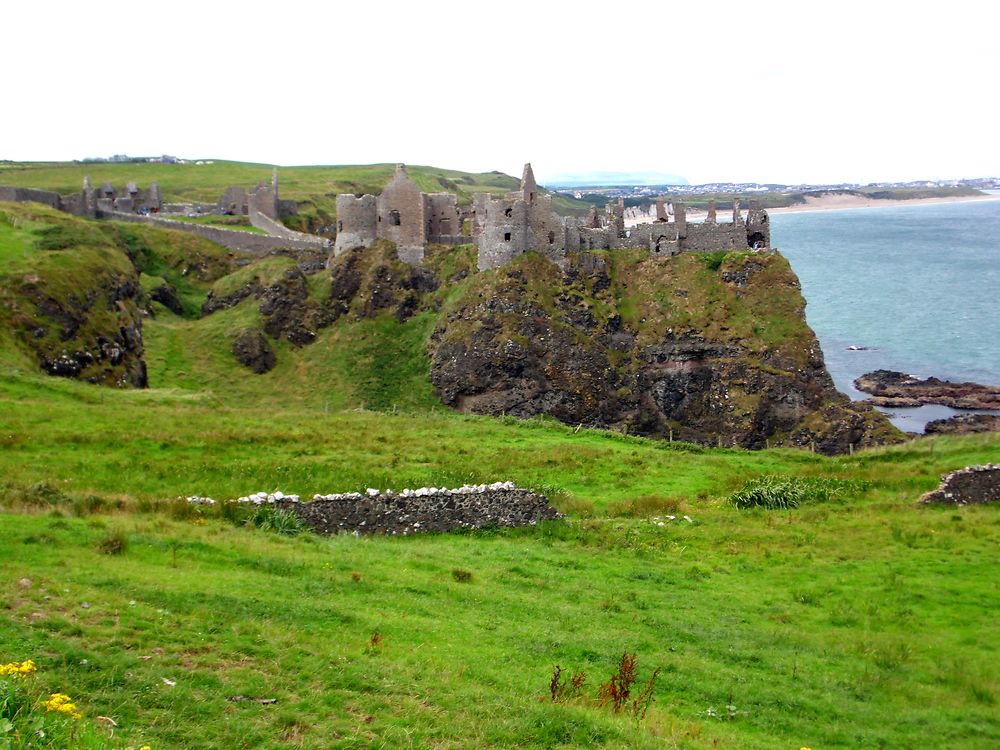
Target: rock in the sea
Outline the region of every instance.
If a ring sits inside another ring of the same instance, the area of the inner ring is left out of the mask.
[[[886,370],[878,370],[861,376],[854,381],[854,386],[861,391],[870,394],[880,400],[872,399],[873,404],[884,406],[917,406],[927,404],[938,404],[960,409],[975,409],[1000,410],[1000,388],[968,382],[955,383],[934,378],[919,379],[904,373]]]
[[[969,434],[991,432],[1000,432],[1000,415],[971,414],[953,416],[947,419],[934,420],[927,423],[925,430],[926,434]]]

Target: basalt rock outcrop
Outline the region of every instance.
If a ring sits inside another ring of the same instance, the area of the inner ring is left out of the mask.
[[[13,304],[12,327],[26,347],[33,352],[43,370],[52,375],[75,378],[116,387],[146,387],[147,380],[142,333],[141,290],[136,270],[121,256],[121,263],[110,257],[102,263],[87,263],[85,271],[75,264],[45,263],[40,273],[27,274],[17,279],[6,291],[17,302]]]
[[[993,432],[1000,432],[1000,414],[963,414],[944,419],[929,421],[925,428],[925,434],[973,434]]]
[[[783,257],[775,253],[683,254],[666,262],[624,254],[570,254],[563,269],[539,256],[519,258],[508,266],[474,278],[467,291],[447,307],[431,338],[431,379],[445,403],[465,412],[526,417],[544,413],[565,422],[711,444],[757,448],[779,444],[805,446],[829,454],[903,439],[872,407],[854,405],[834,388],[815,336],[805,323],[799,283]]]
[[[878,370],[861,376],[854,381],[854,387],[873,396],[870,400],[875,405],[887,407],[904,407],[937,404],[962,409],[1000,410],[1000,388],[968,382],[955,383],[933,377],[922,379],[900,372],[885,370]]]
[[[256,374],[262,374],[272,370],[276,363],[276,355],[267,337],[263,332],[257,329],[251,329],[241,332],[234,341],[233,354],[239,362]]]

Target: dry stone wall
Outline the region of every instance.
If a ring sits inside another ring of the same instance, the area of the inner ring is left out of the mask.
[[[257,505],[271,504],[278,508],[296,513],[314,532],[328,534],[346,533],[361,534],[402,535],[493,527],[512,527],[533,525],[543,520],[553,520],[561,517],[544,496],[527,489],[519,488],[512,482],[497,482],[492,484],[468,485],[453,489],[431,487],[398,491],[369,489],[364,493],[316,494],[310,502],[301,502],[299,496],[260,492],[239,498],[233,502]],[[215,500],[203,497],[188,497],[187,503],[213,505]]]
[[[993,503],[1000,503],[1000,465],[986,464],[969,467],[943,475],[939,488],[924,495],[919,502],[961,505]]]
[[[539,521],[559,518],[558,512],[550,506],[546,498],[529,490],[518,488],[512,483],[496,483],[454,489],[424,488],[399,492],[372,490],[363,495],[359,493],[318,496],[306,504],[280,499],[276,505],[295,513],[316,532],[328,534],[343,533],[399,535],[492,527],[511,527],[533,525]]]

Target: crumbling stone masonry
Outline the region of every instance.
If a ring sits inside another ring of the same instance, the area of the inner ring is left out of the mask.
[[[942,476],[941,483],[937,489],[922,496],[919,502],[961,505],[992,503],[1000,503],[1000,465],[986,464],[964,468]]]
[[[379,196],[342,194],[337,197],[338,230],[334,250],[335,257],[349,250],[369,247],[375,239],[384,239],[395,243],[400,259],[417,266],[422,260],[427,243],[454,244],[471,239],[461,235],[461,220],[456,197],[449,193],[422,193],[419,188],[410,178],[404,165],[400,164],[396,168],[393,178]]]
[[[369,247],[376,237],[396,243],[400,258],[412,264],[420,264],[427,243],[455,243],[474,241],[478,248],[479,270],[502,267],[521,254],[533,250],[562,265],[567,253],[583,250],[637,248],[646,249],[653,257],[668,257],[684,251],[708,251],[770,248],[769,217],[757,201],[752,201],[745,222],[737,201],[731,222],[718,223],[713,202],[705,223],[688,223],[684,203],[676,198],[668,208],[664,199],[657,200],[655,221],[626,229],[624,202],[608,203],[603,219],[593,210],[584,220],[560,217],[553,211],[551,196],[540,193],[530,164],[526,164],[519,189],[500,197],[487,194],[475,195],[471,238],[461,236],[461,216],[454,196],[446,193],[423,194],[409,178],[403,165],[398,165],[393,179],[379,197],[343,195],[337,197],[338,223],[335,256],[352,249]]]
[[[526,164],[521,189],[498,200],[490,196],[477,196],[476,213],[480,229],[477,239],[479,270],[503,266],[514,257],[529,250],[535,250],[560,263],[567,253],[581,250],[637,248],[646,249],[655,257],[666,257],[685,251],[707,251],[770,248],[769,217],[758,201],[751,201],[751,209],[744,223],[737,202],[731,223],[717,223],[714,203],[710,208],[707,220],[702,223],[688,223],[684,202],[674,199],[669,212],[663,199],[657,200],[655,221],[625,229],[623,200],[607,204],[603,223],[594,211],[584,220],[559,217],[552,212],[548,196],[539,199],[531,165]]]

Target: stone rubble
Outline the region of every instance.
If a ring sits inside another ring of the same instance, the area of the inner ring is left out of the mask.
[[[992,503],[1000,503],[1000,464],[988,464],[971,466],[951,472],[942,476],[938,489],[924,494],[920,499],[920,503],[935,503],[961,505]]]
[[[414,533],[480,528],[490,526],[510,527],[536,524],[539,520],[550,520],[562,517],[543,496],[518,487],[512,482],[495,482],[490,484],[466,485],[457,488],[423,487],[398,491],[367,488],[364,493],[352,492],[314,495],[311,502],[301,502],[299,495],[287,495],[279,490],[270,493],[261,491],[227,501],[231,503],[261,505],[268,504],[293,512],[318,533],[337,533],[406,535]],[[193,496],[186,499],[188,503],[200,505],[215,505],[213,498]]]

